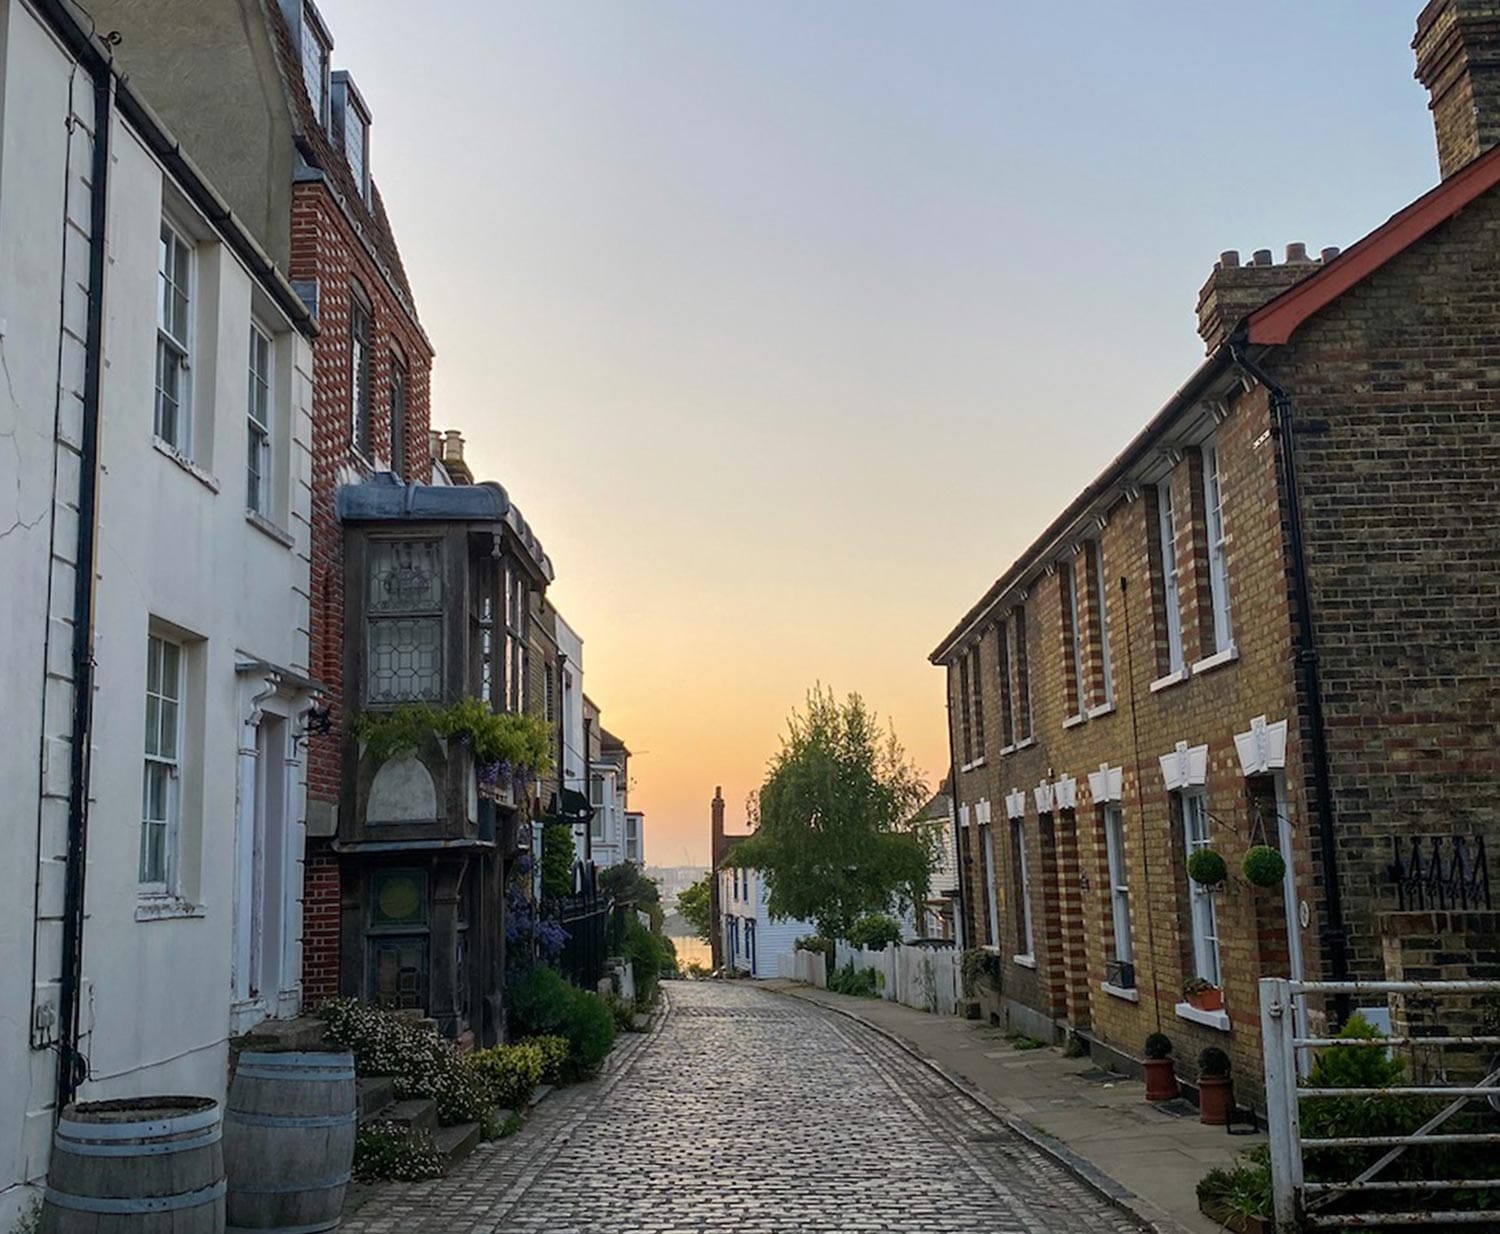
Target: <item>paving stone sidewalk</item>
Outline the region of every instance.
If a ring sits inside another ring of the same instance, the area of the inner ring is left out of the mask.
[[[955,1234],[1124,1234],[1141,1225],[889,1039],[825,1008],[736,982],[680,982],[668,984],[669,1010],[649,1037],[629,1038],[599,1080],[552,1095],[514,1138],[483,1147],[444,1180],[364,1189],[342,1227],[347,1234],[466,1234],[546,1231],[552,1234]]]
[[[973,1088],[1008,1117],[1050,1141],[1108,1188],[1117,1188],[1133,1209],[1163,1231],[1214,1234],[1223,1228],[1197,1211],[1195,1184],[1212,1166],[1230,1164],[1235,1156],[1264,1141],[1264,1136],[1229,1136],[1223,1127],[1204,1127],[1185,1101],[1174,1110],[1145,1103],[1142,1083],[1103,1072],[1087,1059],[1067,1059],[1056,1049],[1016,1050],[1001,1031],[972,1021],[936,1016],[883,1000],[850,997],[784,980],[757,983],[766,991],[831,1008],[900,1038],[907,1046]]]

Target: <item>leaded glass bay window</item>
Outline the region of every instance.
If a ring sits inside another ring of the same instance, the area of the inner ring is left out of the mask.
[[[376,540],[369,544],[368,559],[366,703],[377,705],[413,701],[438,701],[443,695],[443,610],[442,545],[436,540]]]

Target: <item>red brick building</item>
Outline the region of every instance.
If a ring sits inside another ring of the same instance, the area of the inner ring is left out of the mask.
[[[1104,1053],[1131,1060],[1154,1029],[1173,1038],[1180,1075],[1191,1080],[1202,1047],[1226,1048],[1241,1078],[1259,1075],[1258,977],[1379,977],[1401,958],[1403,890],[1396,878],[1416,841],[1451,857],[1455,838],[1500,849],[1500,468],[1500,306],[1491,281],[1500,246],[1500,5],[1490,0],[1433,0],[1418,18],[1417,73],[1432,92],[1443,183],[1345,252],[1288,246],[1285,263],[1226,252],[1199,295],[1199,322],[1209,356],[1149,423],[961,619],[930,657],[946,669],[968,936],[999,954],[1001,982],[985,999],[990,1014],[1040,1036],[1076,1031]],[[1288,863],[1279,886],[1253,887],[1241,871],[1246,851],[1265,844]],[[1213,889],[1187,877],[1189,854],[1207,847],[1225,858],[1230,877]],[[1481,896],[1451,879],[1445,896]]]

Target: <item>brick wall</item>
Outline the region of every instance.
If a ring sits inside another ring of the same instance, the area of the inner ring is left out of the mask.
[[[391,465],[390,414],[393,364],[398,356],[407,370],[406,423],[407,479],[427,481],[431,348],[323,183],[297,184],[293,197],[291,278],[317,281],[319,334],[314,350],[311,597],[311,674],[326,687],[325,701],[332,713],[333,731],[310,741],[308,764],[309,817],[328,817],[337,809],[341,775],[340,756],[343,728],[343,573],[341,528],[333,508],[336,487]],[[310,838],[304,887],[304,997],[312,1004],[338,993],[338,871],[324,840]],[[371,308],[371,457],[362,458],[352,443],[350,304],[356,282]],[[332,921],[332,932],[313,923]]]

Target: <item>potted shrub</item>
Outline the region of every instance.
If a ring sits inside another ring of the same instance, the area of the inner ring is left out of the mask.
[[[1208,1012],[1222,1011],[1223,1005],[1223,990],[1201,977],[1194,977],[1184,984],[1182,992],[1185,1001],[1196,1010]]]
[[[1199,1059],[1199,1098],[1200,1122],[1206,1125],[1221,1126],[1227,1123],[1232,1104],[1232,1091],[1230,1077],[1230,1059],[1224,1051],[1217,1047],[1209,1047],[1201,1052]]]
[[[1172,1100],[1179,1095],[1172,1056],[1172,1041],[1162,1032],[1152,1032],[1144,1042],[1146,1093],[1146,1101],[1156,1102]]]
[[[1242,873],[1247,883],[1259,888],[1274,888],[1282,885],[1286,868],[1285,860],[1277,850],[1267,845],[1256,845],[1248,850],[1242,862]]]
[[[1222,855],[1212,848],[1198,848],[1190,854],[1187,860],[1187,871],[1190,878],[1195,882],[1203,886],[1214,887],[1224,883],[1228,873],[1227,864]]]

